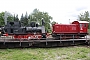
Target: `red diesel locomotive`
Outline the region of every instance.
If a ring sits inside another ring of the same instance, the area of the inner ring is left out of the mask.
[[[86,36],[88,33],[87,31],[88,27],[88,23],[90,22],[82,21],[75,21],[70,24],[53,24],[52,29],[52,37],[56,38],[57,39],[62,39],[65,38],[63,39],[70,38],[78,38]]]

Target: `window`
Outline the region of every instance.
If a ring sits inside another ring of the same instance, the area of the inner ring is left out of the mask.
[[[82,26],[82,24],[80,24],[80,29]]]
[[[84,24],[84,27],[86,27],[86,24]]]
[[[80,30],[84,30],[82,28],[82,24],[80,24]]]

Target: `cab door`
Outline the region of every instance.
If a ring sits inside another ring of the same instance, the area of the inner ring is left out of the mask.
[[[80,33],[87,33],[87,24],[85,23],[80,23]]]
[[[85,23],[83,25],[83,32],[86,33],[87,33],[88,25],[89,24]]]
[[[80,25],[80,33],[83,33],[83,28],[81,22]]]

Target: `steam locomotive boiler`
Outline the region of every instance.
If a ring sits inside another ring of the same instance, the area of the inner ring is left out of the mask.
[[[34,21],[30,22],[31,23],[26,26],[22,26],[21,22],[19,21],[20,22],[13,21],[15,22],[8,22],[6,26],[3,28],[5,29],[3,29],[6,34],[7,36],[7,34],[10,35],[14,36],[15,39],[45,39],[46,37],[45,27],[44,24],[45,24],[43,20],[42,21],[42,25],[41,26],[35,22]]]

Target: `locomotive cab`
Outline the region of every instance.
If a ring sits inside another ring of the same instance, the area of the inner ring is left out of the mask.
[[[80,33],[87,33],[88,24],[86,23],[80,23]]]
[[[77,24],[78,26],[79,33],[81,36],[82,37],[86,36],[88,33],[87,29],[88,31],[88,23],[90,22],[84,21],[75,21],[71,23],[73,24]]]
[[[5,24],[4,31],[5,29],[5,33],[12,34],[16,33],[16,31],[20,31],[17,29],[20,29],[21,25],[20,22],[14,22],[16,21],[12,22],[8,22],[6,26]],[[21,32],[22,32],[22,31],[21,30]]]
[[[75,21],[71,23],[73,24],[77,24],[79,28],[77,29],[79,29],[79,33],[87,33],[88,25],[89,22],[85,21]]]

